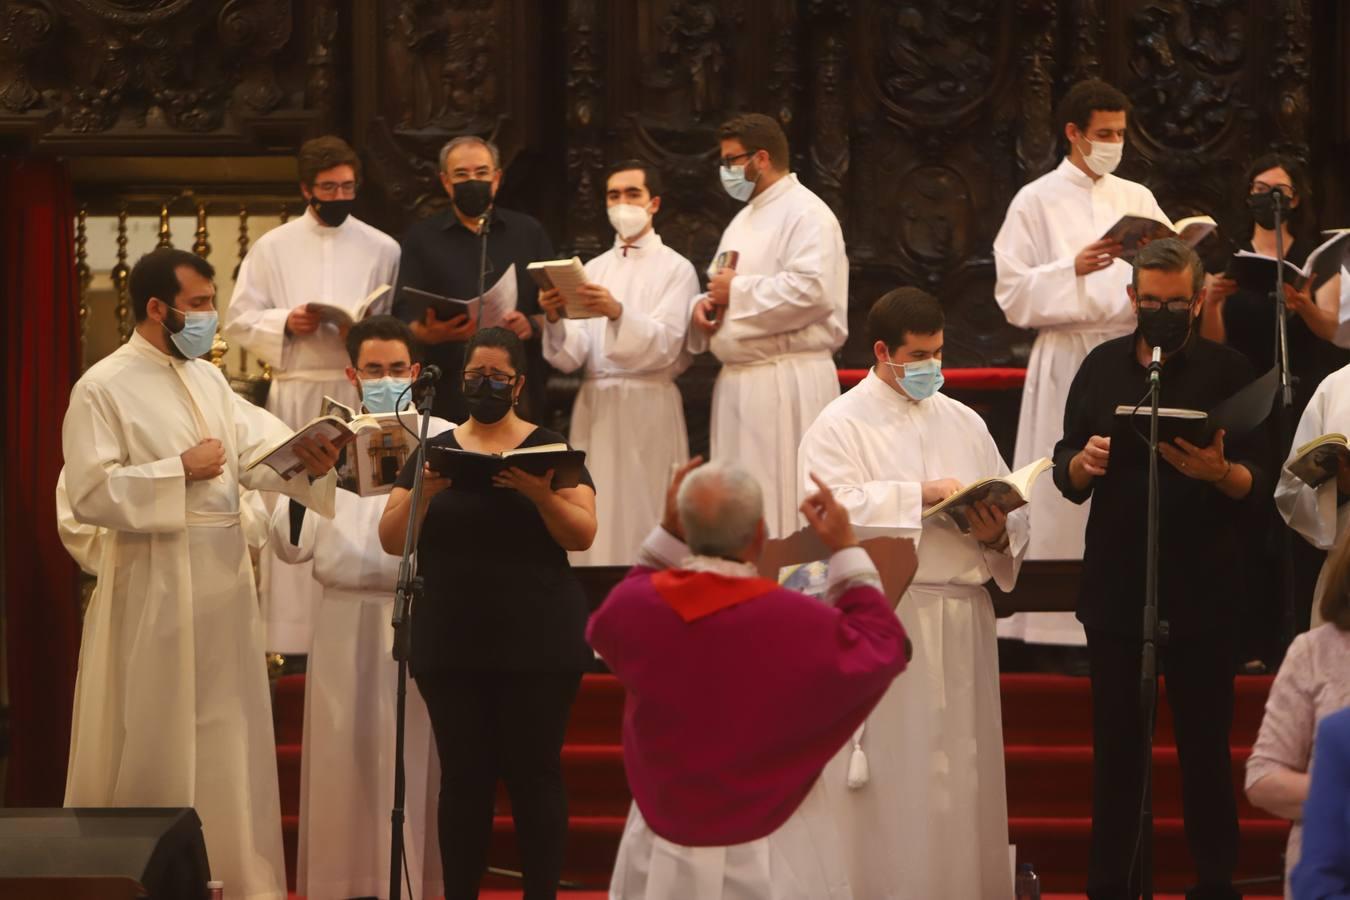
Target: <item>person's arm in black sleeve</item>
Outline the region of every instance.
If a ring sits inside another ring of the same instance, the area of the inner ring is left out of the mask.
[[[409,305],[402,294],[402,287],[410,286],[426,290],[434,290],[427,283],[428,275],[419,250],[416,231],[405,234],[400,244],[401,255],[398,275],[390,314],[410,324],[412,320]]]
[[[1074,485],[1071,476],[1071,462],[1093,437],[1096,418],[1095,400],[1090,369],[1092,361],[1090,356],[1080,367],[1071,384],[1065,406],[1063,432],[1053,451],[1052,479],[1061,494],[1072,503],[1082,504],[1092,495],[1095,477],[1084,488]]]

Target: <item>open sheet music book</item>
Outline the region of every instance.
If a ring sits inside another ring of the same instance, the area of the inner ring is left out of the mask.
[[[585,457],[584,451],[570,449],[566,444],[558,443],[509,450],[498,454],[487,454],[430,444],[426,448],[426,460],[434,471],[449,478],[456,489],[483,491],[497,490],[492,479],[498,472],[514,467],[540,477],[552,468],[554,472],[552,483],[553,490],[574,487],[580,483]]]
[[[1331,433],[1317,437],[1295,450],[1293,457],[1286,466],[1287,470],[1311,487],[1318,487],[1338,474],[1342,461],[1350,462],[1350,441],[1344,434]]]
[[[1209,216],[1193,216],[1176,221],[1176,231],[1171,228],[1164,222],[1145,216],[1125,214],[1100,239],[1112,239],[1120,243],[1123,248],[1119,258],[1130,262],[1142,246],[1151,240],[1169,237],[1179,238],[1189,246],[1194,248],[1217,230],[1217,223]]]
[[[1302,268],[1284,259],[1285,272],[1284,280],[1299,290],[1311,285],[1315,287],[1339,272],[1344,264],[1347,250],[1350,246],[1350,229],[1337,229],[1323,234],[1331,235],[1310,253]],[[1228,263],[1227,275],[1238,283],[1240,289],[1266,295],[1275,289],[1277,261],[1275,257],[1239,249]]]
[[[569,259],[533,262],[528,265],[527,270],[541,290],[557,289],[563,298],[566,317],[571,319],[594,318],[600,314],[586,310],[583,304],[583,298],[578,289],[589,282],[579,257],[574,256]]]
[[[945,512],[964,534],[970,531],[969,510],[978,500],[993,503],[1007,513],[1026,505],[1029,501],[1033,485],[1041,474],[1053,467],[1051,458],[1044,457],[1007,475],[981,479],[968,485],[955,494],[924,511],[921,517],[925,519]]]
[[[307,303],[306,308],[309,313],[316,315],[324,322],[343,328],[349,327],[356,322],[369,317],[373,305],[392,289],[390,284],[382,284],[373,291],[351,312],[336,305],[318,302]]]
[[[449,321],[466,314],[471,320],[478,320],[481,328],[501,326],[507,314],[517,308],[517,287],[514,263],[491,287],[486,289],[481,299],[481,321],[479,318],[479,298],[458,299],[405,285],[399,287],[399,297],[402,305],[401,313],[406,320],[425,321],[426,310],[431,309],[435,318],[440,321]]]
[[[410,404],[402,413],[360,414],[330,397],[324,397],[323,415],[342,419],[356,432],[353,440],[344,448],[337,467],[339,486],[363,497],[388,494],[392,489],[403,466],[413,455],[417,447],[420,416]]]
[[[312,420],[288,436],[265,449],[254,459],[245,466],[247,471],[264,464],[271,468],[282,478],[287,480],[304,471],[304,464],[295,453],[295,446],[302,438],[311,438],[321,435],[327,438],[340,450],[352,442],[358,433],[365,430],[377,431],[381,428],[379,417],[370,415],[345,415],[341,410],[352,411],[325,398],[327,403],[336,405],[342,409],[329,409],[322,415]]]

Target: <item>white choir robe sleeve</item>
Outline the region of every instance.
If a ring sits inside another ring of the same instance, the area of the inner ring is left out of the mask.
[[[787,234],[780,237],[783,244],[781,255],[786,261],[785,269],[774,274],[738,274],[731,281],[726,327],[734,327],[738,338],[766,336],[796,331],[829,318],[835,311],[836,298],[830,296],[830,273],[845,263],[833,257],[841,249],[835,246],[835,237],[822,219],[814,216],[800,216],[792,224]]]
[[[855,532],[860,539],[884,536],[901,536],[914,540],[917,548],[922,532],[922,483],[915,481],[890,481],[873,479],[860,463],[862,455],[849,445],[849,438],[832,428],[821,427],[819,422],[808,432],[800,445],[798,457],[804,498],[819,490],[810,476],[814,474],[830,487],[835,498],[847,510]]]
[[[235,444],[240,466],[240,484],[254,490],[279,492],[296,499],[321,516],[331,519],[334,515],[337,477],[333,470],[311,481],[303,472],[285,481],[269,467],[262,464],[250,470],[244,470],[245,463],[252,460],[270,445],[277,443],[293,433],[279,418],[230,391],[235,407]]]
[[[688,301],[686,321],[686,347],[693,356],[706,352],[710,349],[711,335],[704,332],[693,324],[693,317],[698,304],[708,296],[706,292],[698,291]]]
[[[64,467],[59,476],[55,492],[58,532],[63,546],[85,574],[94,576],[98,574],[102,552],[106,542],[107,530],[101,527],[83,524],[76,520],[71,509],[66,484]]]
[[[116,414],[99,384],[82,381],[74,387],[63,425],[64,471],[71,512],[76,522],[112,530],[145,533],[179,532],[186,528],[186,476],[181,457],[175,456],[137,465],[125,465],[128,456]]]
[[[298,564],[313,560],[316,544],[317,518],[309,515],[307,509],[303,516],[298,543],[292,543],[291,515],[290,510],[291,504],[288,500],[276,503],[270,519],[269,539],[272,546],[280,559],[289,564]]]
[[[605,354],[614,365],[631,372],[664,370],[674,365],[684,351],[693,308],[690,298],[698,294],[699,284],[693,265],[683,260],[679,271],[673,274],[654,309],[644,311],[626,305],[620,317],[607,323],[605,330]]]
[[[225,317],[222,332],[227,341],[239,345],[272,367],[280,368],[283,364],[284,351],[287,338],[285,330],[290,308],[278,308],[270,293],[267,276],[271,259],[261,255],[262,248],[256,248],[243,261]]]
[[[1276,506],[1287,523],[1316,548],[1330,550],[1344,527],[1350,505],[1338,508],[1337,479],[1331,478],[1315,489],[1282,467],[1275,493]],[[1329,395],[1320,389],[1315,392],[1301,418],[1292,441],[1292,448],[1299,447],[1326,433],[1326,413]],[[1291,448],[1289,460],[1295,454]]]
[[[591,336],[587,327],[588,320],[572,320],[561,318],[556,322],[544,321],[542,347],[544,359],[556,369],[564,373],[571,373],[583,368],[590,355],[591,349]]]
[[[240,502],[241,525],[247,545],[253,550],[259,552],[267,547],[270,538],[269,531],[269,522],[270,514],[261,494],[254,490],[241,490]]]

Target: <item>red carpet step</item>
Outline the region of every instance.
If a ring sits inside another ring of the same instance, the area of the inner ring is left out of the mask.
[[[1087,680],[1059,676],[1006,675],[1001,678],[1011,840],[1018,845],[1020,858],[1035,863],[1045,890],[1076,898],[1085,881],[1089,838],[1092,771],[1090,691]],[[571,718],[563,758],[571,814],[565,879],[601,891],[607,883],[630,798],[624,777],[620,743],[623,692],[616,679],[605,675],[586,676]],[[1244,677],[1237,679],[1233,734],[1234,788],[1242,821],[1239,878],[1279,875],[1287,825],[1250,806],[1242,795],[1243,768],[1258,729],[1271,677]],[[1155,751],[1156,885],[1162,891],[1184,891],[1190,866],[1180,816],[1180,774],[1163,684]],[[287,676],[277,683],[275,709],[288,872],[293,873],[297,832],[301,734],[303,717],[303,676]],[[507,795],[500,790],[491,857],[493,867],[519,870]],[[494,875],[487,883],[504,898],[520,896],[511,880]],[[592,896],[584,892],[564,895],[580,899]]]

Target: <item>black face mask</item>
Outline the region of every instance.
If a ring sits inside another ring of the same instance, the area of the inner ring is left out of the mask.
[[[1249,194],[1246,200],[1247,207],[1255,223],[1264,229],[1271,230],[1275,229],[1275,210],[1274,191],[1263,194]],[[1283,207],[1283,219],[1285,223],[1289,221],[1291,211],[1286,200]]]
[[[482,216],[492,203],[492,186],[490,181],[478,180],[470,180],[452,184],[452,201],[455,207],[465,216],[469,218],[476,218]]]
[[[321,200],[316,196],[312,196],[309,202],[319,219],[326,225],[330,227],[338,227],[350,216],[354,203],[354,199]]]
[[[1171,353],[1180,349],[1188,338],[1191,326],[1190,310],[1176,312],[1163,308],[1155,310],[1140,309],[1138,313],[1138,326],[1140,332],[1150,347],[1156,347],[1165,353]]]
[[[477,421],[483,424],[494,424],[502,419],[514,404],[513,384],[496,386],[485,378],[474,390],[464,389],[464,396],[471,416]]]

